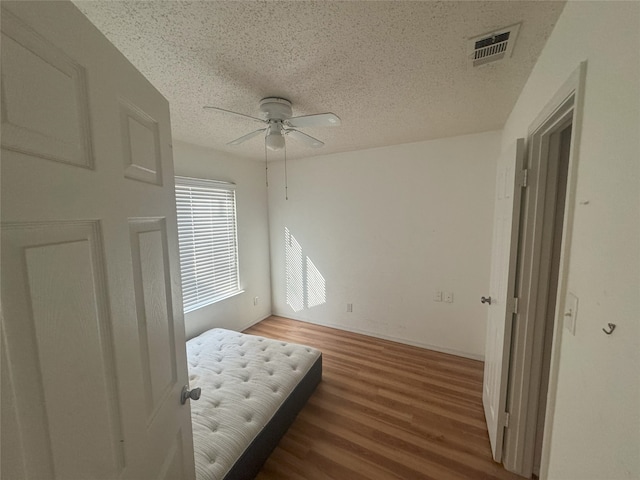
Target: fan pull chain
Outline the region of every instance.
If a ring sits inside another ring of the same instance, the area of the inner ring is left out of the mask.
[[[288,200],[288,188],[287,167],[287,148],[286,143],[285,141],[284,150],[284,159],[285,179],[285,200]]]
[[[264,147],[265,155],[265,172],[266,188],[268,189],[269,184],[268,183],[268,162],[267,151],[266,140],[265,143]]]

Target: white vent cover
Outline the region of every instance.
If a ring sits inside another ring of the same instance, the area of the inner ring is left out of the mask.
[[[474,67],[500,60],[510,58],[520,25],[519,23],[508,27],[469,39],[470,58]]]

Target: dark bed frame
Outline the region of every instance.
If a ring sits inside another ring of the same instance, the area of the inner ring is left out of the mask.
[[[320,356],[277,411],[269,422],[257,435],[225,476],[223,480],[249,480],[254,478],[259,472],[263,465],[295,419],[297,415],[304,406],[322,379],[322,356]]]

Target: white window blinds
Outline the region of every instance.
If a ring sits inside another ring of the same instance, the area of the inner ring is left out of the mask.
[[[235,185],[226,183],[182,177],[176,177],[176,199],[183,300],[185,313],[226,298],[240,292],[239,283],[236,220]]]

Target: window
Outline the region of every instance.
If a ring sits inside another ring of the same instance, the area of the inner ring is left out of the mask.
[[[236,220],[235,185],[227,183],[181,177],[176,177],[176,195],[178,230],[184,309],[185,313],[234,295],[240,292],[239,283]]]

